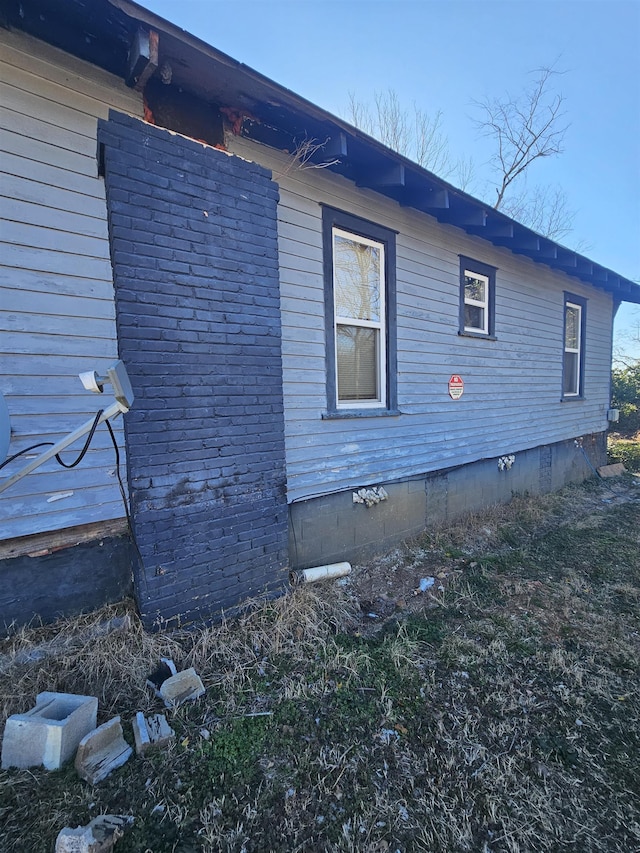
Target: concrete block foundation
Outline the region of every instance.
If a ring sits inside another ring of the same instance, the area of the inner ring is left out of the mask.
[[[402,541],[417,535],[427,528],[439,525],[495,504],[506,503],[516,495],[539,494],[554,491],[571,482],[580,482],[595,474],[595,469],[606,462],[606,432],[514,452],[515,459],[510,467],[500,466],[498,456],[449,469],[424,473],[403,481],[371,484],[384,487],[389,498],[369,507],[352,501],[357,488],[294,503],[289,506],[289,557],[292,568],[297,569],[340,561],[361,562],[395,547]]]

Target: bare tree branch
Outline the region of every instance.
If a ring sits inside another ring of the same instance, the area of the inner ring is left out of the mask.
[[[526,182],[531,165],[538,159],[555,156],[562,153],[568,125],[565,121],[564,97],[554,89],[557,77],[564,73],[551,66],[534,70],[531,85],[518,96],[507,95],[503,98],[490,98],[474,103],[483,115],[476,123],[481,132],[495,143],[495,151],[489,164],[493,171],[496,197],[493,205],[542,235],[554,240],[563,240],[572,231],[575,213],[569,206],[566,194],[560,187],[528,187]],[[391,89],[383,92],[376,92],[372,104],[357,99],[353,92],[349,93],[348,119],[362,130],[425,168],[456,183],[459,188],[468,191],[475,180],[475,165],[470,157],[454,161],[451,157],[447,138],[443,131],[443,113],[439,110],[433,114],[427,113],[414,104],[410,109],[403,105],[395,91]]]
[[[553,91],[554,79],[562,73],[551,67],[544,67],[537,70],[533,84],[520,96],[507,95],[505,99],[489,98],[473,102],[483,115],[476,123],[481,133],[496,142],[497,150],[491,161],[497,180],[495,209],[500,209],[504,203],[507,190],[537,159],[554,156],[562,153],[568,125],[564,122],[565,112],[563,95]]]
[[[512,218],[520,222],[543,236],[556,241],[562,241],[572,230],[576,212],[570,208],[566,192],[560,186],[535,186],[531,191],[525,187],[518,195],[507,196],[502,205],[502,211]]]
[[[415,104],[409,109],[402,104],[398,95],[392,88],[386,91],[374,93],[373,106],[357,99],[353,92],[349,92],[349,102],[347,108],[347,120],[363,131],[399,153],[413,160],[421,166],[443,177],[451,175],[456,169],[458,165],[451,162],[448,141],[442,129],[443,115],[441,110],[432,115],[421,109]]]
[[[339,158],[333,158],[321,160],[320,162],[314,161],[315,157],[322,152],[328,141],[320,142],[312,138],[305,138],[297,144],[286,167],[275,175],[276,180],[290,173],[295,170],[322,169],[341,163]]]

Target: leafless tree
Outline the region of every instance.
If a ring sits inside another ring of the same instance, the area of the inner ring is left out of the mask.
[[[560,186],[536,186],[530,189],[526,185],[516,194],[510,194],[504,200],[501,208],[503,212],[540,234],[553,240],[562,241],[573,229],[573,224],[576,213],[570,207],[566,192]]]
[[[562,73],[551,67],[544,67],[531,73],[536,75],[531,86],[518,96],[508,94],[503,98],[487,98],[473,103],[482,113],[476,124],[481,133],[496,143],[496,150],[491,161],[496,179],[496,194],[495,209],[501,209],[507,192],[512,185],[537,159],[561,155],[568,126],[565,121],[564,96],[554,90],[555,79]]]
[[[357,99],[354,93],[350,92],[346,118],[357,127],[399,153],[413,160],[421,166],[445,178],[456,170],[450,159],[448,141],[442,130],[443,115],[441,109],[432,115],[421,109],[414,103],[411,109],[406,108],[402,103],[397,93],[392,89],[382,92],[374,92],[373,105]]]
[[[629,327],[623,331],[618,331],[615,336],[613,350],[613,363],[614,367],[622,368],[635,366],[638,362],[638,357],[634,355],[640,342],[640,308],[636,308],[633,313]]]
[[[572,232],[575,213],[571,208],[565,191],[559,186],[532,186],[528,180],[532,164],[537,160],[562,154],[568,125],[565,120],[564,97],[554,88],[558,79],[563,73],[552,66],[531,71],[533,83],[518,96],[506,94],[503,98],[488,98],[472,102],[481,114],[476,124],[481,133],[495,143],[495,152],[488,162],[492,177],[487,184],[496,195],[488,203],[541,234],[554,240],[563,240]],[[477,179],[476,165],[471,157],[455,161],[451,158],[448,140],[443,130],[443,114],[441,109],[431,115],[414,105],[407,109],[393,89],[382,92],[375,92],[372,104],[359,100],[353,92],[349,94],[347,117],[357,127],[425,168],[455,183],[461,190],[472,191]],[[575,251],[585,251],[588,247],[583,244],[574,246]]]

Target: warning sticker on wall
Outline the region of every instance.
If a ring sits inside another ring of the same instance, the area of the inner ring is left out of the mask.
[[[448,391],[451,398],[455,400],[460,399],[464,391],[464,382],[461,376],[455,374],[450,377],[448,385]]]

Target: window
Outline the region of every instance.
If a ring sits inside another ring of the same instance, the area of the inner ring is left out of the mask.
[[[564,349],[563,372],[563,398],[580,398],[583,394],[584,359],[584,335],[586,315],[586,300],[582,298],[569,293],[565,293],[564,310]]]
[[[329,416],[388,413],[396,410],[395,341],[395,232],[332,208],[323,207],[323,220],[327,356],[327,407]]]
[[[494,339],[495,294],[495,278],[496,268],[460,255],[460,334]]]

